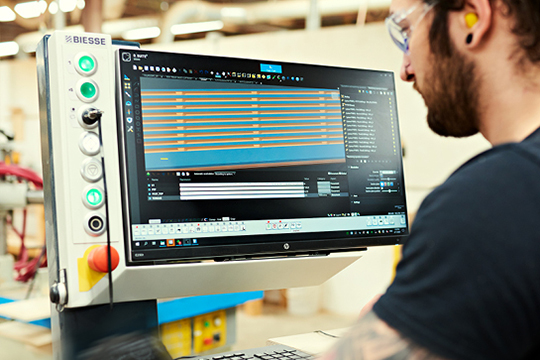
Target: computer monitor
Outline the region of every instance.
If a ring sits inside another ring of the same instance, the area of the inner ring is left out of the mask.
[[[358,249],[368,246],[399,244],[408,233],[406,204],[394,77],[392,72],[161,52],[136,49],[122,48],[116,52],[118,121],[125,237],[128,265],[207,259],[223,260],[285,255],[317,254]]]

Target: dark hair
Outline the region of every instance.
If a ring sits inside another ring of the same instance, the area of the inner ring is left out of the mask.
[[[489,0],[493,4],[500,1],[505,9],[505,16],[513,18],[512,32],[518,37],[518,43],[526,58],[530,63],[535,64],[540,63],[540,1],[536,0]],[[435,3],[434,12],[434,18],[429,36],[432,51],[444,56],[450,56],[452,52],[452,48],[449,37],[448,24],[448,12],[464,9],[465,0],[424,0],[425,3],[431,4]]]

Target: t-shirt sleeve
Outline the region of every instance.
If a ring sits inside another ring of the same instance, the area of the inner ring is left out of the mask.
[[[427,197],[419,210],[408,240],[403,250],[403,257],[398,266],[395,280],[373,308],[377,316],[410,340],[440,356],[452,359],[521,359],[538,341],[540,314],[540,189],[537,182],[540,177],[536,168],[531,175],[531,161],[512,153],[504,156],[496,155],[460,170]]]

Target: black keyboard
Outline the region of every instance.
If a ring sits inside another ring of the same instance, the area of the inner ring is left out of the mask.
[[[267,360],[299,360],[303,359],[310,360],[314,359],[314,356],[284,345],[271,345],[263,347],[250,349],[239,351],[224,352],[224,353],[195,357],[190,357],[190,360]]]

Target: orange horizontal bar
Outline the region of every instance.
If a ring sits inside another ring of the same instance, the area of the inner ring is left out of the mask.
[[[197,130],[208,130],[231,129],[241,129],[246,128],[261,129],[263,130],[268,128],[281,127],[299,127],[308,128],[330,126],[341,126],[341,122],[323,122],[316,124],[295,123],[285,124],[265,124],[261,125],[257,124],[249,125],[236,125],[202,126],[191,126],[161,127],[157,127],[145,129],[144,132],[168,131],[172,131],[174,130],[178,131]],[[317,130],[317,128],[313,130]]]
[[[241,138],[217,139],[194,140],[186,139],[187,140],[164,141],[146,141],[145,137],[145,147],[148,146],[180,145],[199,144],[209,144],[228,143],[241,142],[264,141],[294,140],[321,139],[319,140],[328,139],[342,139],[342,135],[306,135],[304,136],[296,136],[274,137],[267,137],[259,138],[261,137]]]
[[[217,146],[195,147],[191,147],[187,148],[183,147],[162,149],[146,149],[144,153],[168,153],[181,152],[204,151],[226,150],[239,149],[257,149],[262,148],[285,147],[312,146],[329,145],[333,145],[344,144],[344,141],[322,141],[318,142],[307,142],[292,144],[289,143],[285,144],[268,144],[238,145]]]
[[[142,104],[149,103],[169,102],[188,103],[222,102],[245,101],[258,101],[262,102],[281,101],[324,101],[330,99],[327,97],[308,97],[304,98],[292,97],[271,98],[263,97],[258,97],[254,96],[249,98],[247,97],[230,98],[232,97],[224,98],[185,98],[181,97],[175,98],[164,98],[142,99]],[[337,102],[340,99],[332,99]]]
[[[280,134],[301,133],[305,133],[317,131],[318,132],[323,132],[331,131],[333,132],[342,130],[326,129],[320,129],[316,130],[308,129],[299,130],[298,128],[294,130],[262,130],[248,131],[214,132],[210,132],[190,134],[180,133],[174,135],[168,134],[151,134],[144,130],[144,138],[147,139],[171,138],[174,137],[181,138],[185,138],[205,136],[224,136],[255,135],[267,135]]]
[[[265,91],[264,90],[258,91],[192,91],[163,91],[145,90],[140,92],[142,96],[151,95],[195,95],[199,96],[204,95],[258,95],[256,94],[265,95],[302,95],[325,94],[340,94],[336,91],[312,90],[314,91]]]

